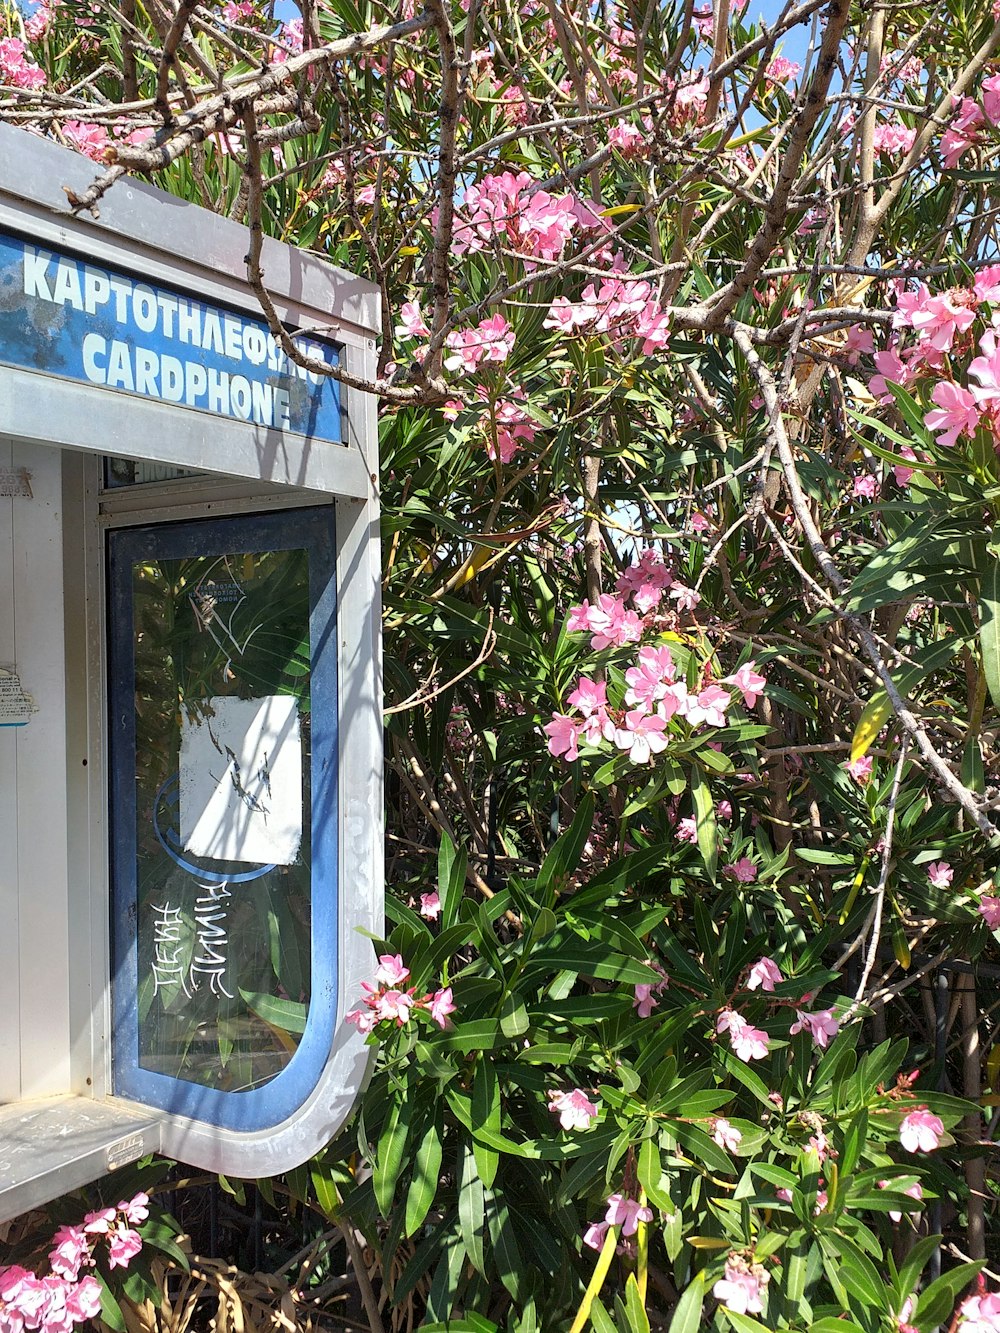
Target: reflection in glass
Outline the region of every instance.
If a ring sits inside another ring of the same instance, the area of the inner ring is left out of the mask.
[[[235,551],[222,555],[140,560],[131,567],[136,726],[136,899],[138,950],[138,1063],[141,1068],[227,1092],[261,1087],[288,1065],[304,1029],[310,997],[311,764],[309,556],[305,549]]]

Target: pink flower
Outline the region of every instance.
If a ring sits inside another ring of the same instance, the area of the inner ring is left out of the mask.
[[[737,1057],[745,1062],[766,1057],[769,1049],[767,1034],[763,1031],[752,1026],[742,1016],[728,1007],[719,1014],[716,1023],[716,1028],[719,1033],[728,1030],[731,1046]]]
[[[53,1273],[70,1281],[76,1281],[81,1265],[90,1258],[90,1254],[88,1238],[81,1227],[63,1225],[57,1230],[53,1238],[53,1247],[49,1253],[49,1262]]]
[[[923,1199],[923,1189],[919,1180],[912,1180],[904,1189],[902,1181],[881,1180],[877,1182],[879,1189],[891,1188],[894,1192],[901,1192],[915,1200],[919,1201]],[[897,1210],[890,1210],[888,1215],[895,1222],[900,1222],[902,1218],[902,1212]]]
[[[404,302],[400,309],[400,321],[395,330],[396,336],[400,338],[410,338],[424,336],[429,336],[430,330],[425,321],[418,301]]]
[[[950,888],[953,880],[954,872],[949,863],[942,861],[929,864],[927,868],[929,882],[934,887],[940,889]]]
[[[820,1049],[826,1049],[830,1040],[839,1031],[839,1024],[831,1009],[811,1012],[796,1010],[797,1021],[790,1028],[791,1035],[808,1030],[815,1045]]]
[[[129,1201],[120,1201],[117,1205],[118,1211],[124,1214],[127,1220],[134,1225],[139,1225],[148,1218],[149,1214],[148,1204],[150,1199],[146,1193],[140,1191]]]
[[[867,473],[860,476],[854,477],[852,491],[853,498],[874,499],[878,489],[878,478],[873,474]]]
[[[994,304],[1000,299],[1000,265],[993,264],[981,269],[975,276],[973,290],[978,301]]]
[[[606,686],[604,682],[596,682],[586,677],[580,677],[576,688],[568,697],[567,702],[584,716],[583,732],[588,743],[592,745],[598,745],[602,738],[612,739],[614,727],[607,713]]]
[[[1000,928],[1000,897],[983,895],[977,905],[977,909],[986,922],[990,929],[994,930]]]
[[[36,90],[44,86],[46,82],[46,76],[43,70],[27,58],[25,44],[18,38],[9,37],[0,39],[0,85],[7,84],[17,88]]]
[[[694,817],[685,817],[679,821],[675,831],[675,837],[680,841],[694,843],[697,841],[697,826]]]
[[[717,1118],[712,1123],[712,1131],[711,1136],[716,1144],[730,1152],[735,1152],[742,1141],[742,1133],[730,1124],[729,1120],[722,1118]]]
[[[845,761],[843,768],[854,780],[858,785],[863,786],[870,780],[873,768],[873,760],[871,756],[866,755],[854,761]]]
[[[751,991],[759,988],[766,992],[773,992],[776,985],[783,981],[783,977],[779,967],[770,957],[763,956],[753,966],[750,970],[744,987]]]
[[[608,1222],[590,1223],[583,1237],[583,1243],[589,1247],[598,1251],[602,1249],[609,1226]]]
[[[949,128],[942,137],[941,148],[945,169],[952,169],[956,167],[961,156],[978,142],[977,127],[983,123],[984,119],[983,113],[975,101],[969,98],[963,98]]]
[[[1000,1333],[1000,1293],[983,1293],[968,1298],[959,1306],[960,1322],[958,1326],[960,1333]]]
[[[83,1221],[83,1230],[88,1234],[96,1235],[107,1234],[111,1226],[115,1221],[117,1216],[115,1208],[104,1208],[86,1214]]]
[[[712,525],[708,517],[703,513],[699,511],[695,511],[691,514],[690,523],[690,528],[693,533],[700,534],[709,531]]]
[[[979,345],[983,354],[972,361],[969,368],[970,375],[979,381],[979,385],[973,385],[971,391],[978,404],[982,407],[993,405],[1000,401],[1000,354],[996,334],[993,330],[988,330],[981,339]]]
[[[901,488],[908,485],[913,475],[914,469],[907,467],[902,464],[893,464],[893,473],[896,484]],[[916,460],[916,455],[912,449],[905,445],[900,447],[900,454],[906,458]]]
[[[345,1016],[345,1022],[354,1026],[361,1035],[366,1035],[373,1031],[377,1021],[376,1014],[372,1008],[350,1010]]]
[[[664,734],[667,724],[663,717],[656,714],[647,714],[638,709],[629,711],[625,714],[625,728],[615,729],[614,740],[617,747],[622,750],[628,750],[631,761],[636,764],[644,764],[649,762],[653,753],[658,753],[666,749],[668,742]]]
[[[400,1027],[404,1026],[408,1021],[411,1009],[414,1003],[413,997],[410,993],[393,989],[389,989],[375,997],[373,1005],[378,1021],[390,1020],[395,1022]]]
[[[795,78],[801,71],[801,66],[777,54],[770,61],[765,70],[765,77],[773,83],[786,83]]]
[[[942,1119],[925,1108],[918,1108],[904,1117],[900,1125],[899,1136],[902,1145],[908,1152],[931,1152],[937,1148],[944,1129]]]
[[[379,959],[379,965],[375,974],[375,980],[379,985],[397,986],[409,979],[410,974],[409,969],[404,966],[401,955],[381,955]]]
[[[947,380],[938,383],[933,390],[931,396],[937,407],[923,416],[925,423],[930,429],[943,432],[938,436],[938,443],[945,447],[954,447],[960,434],[973,435],[977,427],[980,415],[976,395]]]
[[[66,1292],[66,1312],[75,1324],[96,1319],[101,1312],[101,1286],[95,1278],[87,1275]]]
[[[679,582],[674,582],[668,595],[678,602],[678,611],[689,611],[694,610],[701,600],[701,594]]]
[[[766,679],[756,669],[756,662],[752,660],[744,664],[731,676],[724,678],[724,683],[736,686],[740,690],[745,707],[753,707],[766,686]]]
[[[737,862],[723,866],[723,874],[727,875],[742,883],[750,883],[756,880],[758,869],[750,858],[743,856]]]
[[[731,802],[725,799],[718,801],[715,810],[716,818],[721,821],[727,821],[732,819],[733,813]]]
[[[474,373],[482,361],[503,361],[509,356],[515,341],[514,332],[503,316],[497,314],[480,322],[476,329],[455,330],[446,336],[446,344],[453,354],[445,359],[444,364],[448,370],[460,369]]]
[[[763,1312],[762,1293],[764,1284],[761,1277],[754,1273],[741,1261],[732,1255],[726,1264],[723,1278],[715,1282],[712,1295],[729,1309],[738,1314],[754,1314]]]
[[[120,1227],[111,1232],[109,1236],[109,1257],[108,1262],[110,1268],[118,1267],[127,1268],[130,1262],[142,1249],[142,1239],[138,1232],[126,1227]]]
[[[600,1108],[597,1104],[589,1100],[582,1089],[577,1088],[567,1092],[555,1091],[549,1092],[548,1110],[559,1114],[560,1126],[565,1130],[579,1129],[584,1130],[589,1128],[592,1120],[598,1116]]]
[[[712,727],[723,727],[726,723],[725,711],[731,703],[730,693],[717,685],[709,685],[695,696],[689,696],[685,715],[692,728],[703,724]]]
[[[605,1221],[610,1226],[621,1226],[621,1235],[627,1237],[636,1234],[639,1222],[650,1223],[654,1218],[649,1206],[640,1205],[637,1200],[616,1193],[609,1197]]]
[[[653,1009],[658,1006],[658,1002],[654,997],[654,984],[638,983],[634,987],[635,992],[633,1006],[637,1011],[639,1017],[644,1018],[649,1017]]]
[[[436,890],[429,893],[421,894],[419,911],[421,916],[427,920],[435,920],[440,916],[442,908],[440,897]]]
[[[543,727],[543,731],[549,737],[547,747],[554,758],[563,755],[569,763],[578,759],[578,740],[584,729],[584,724],[577,719],[567,715],[553,714],[552,720]]]
[[[429,1009],[432,1020],[443,1030],[451,1026],[449,1016],[456,1011],[457,1007],[453,1002],[453,994],[451,986],[435,991]]]

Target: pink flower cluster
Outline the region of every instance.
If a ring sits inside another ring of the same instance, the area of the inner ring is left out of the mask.
[[[669,315],[656,300],[652,284],[640,278],[613,275],[603,279],[597,287],[593,282],[585,288],[579,302],[574,303],[565,297],[558,297],[553,301],[542,327],[555,330],[566,336],[606,334],[616,343],[633,338],[641,341],[641,355],[649,355],[666,347],[669,341]]]
[[[24,42],[14,37],[0,38],[0,84],[28,90],[38,90],[46,85],[46,76],[43,70],[29,59]]]
[[[96,1248],[103,1241],[108,1247],[108,1266],[126,1268],[142,1247],[142,1238],[134,1228],[148,1217],[148,1195],[139,1192],[130,1201],[120,1201],[115,1208],[105,1208],[87,1214],[80,1226],[61,1226],[53,1237],[49,1258],[50,1272],[41,1277],[17,1264],[0,1268],[0,1333],[22,1333],[26,1330],[43,1330],[47,1333],[70,1333],[74,1327],[95,1319],[101,1314],[101,1284],[84,1270],[93,1266]]]
[[[556,713],[544,727],[551,755],[573,762],[578,758],[580,740],[595,748],[607,740],[628,753],[633,764],[645,764],[668,747],[668,732],[676,719],[684,721],[691,730],[705,726],[719,728],[726,726],[726,712],[733,700],[730,691],[706,678],[699,689],[689,690],[685,681],[676,679],[676,669],[669,648],[644,647],[639,650],[636,664],[625,671],[626,691],[623,708],[615,713],[610,712],[606,684],[583,676],[566,700],[578,715]],[[722,682],[740,690],[748,707],[755,703],[765,683],[751,661]],[[604,621],[604,608],[597,608],[603,626],[593,637],[604,646],[634,632],[626,619],[635,615],[628,610],[618,622]]]
[[[401,1028],[408,1023],[413,1010],[426,1012],[442,1030],[450,1026],[449,1015],[456,1011],[450,986],[425,995],[419,999],[415,997],[415,987],[403,988],[411,973],[400,955],[381,955],[373,983],[361,982],[364,1007],[349,1012],[344,1019],[364,1035],[371,1033],[381,1022],[392,1023]]]
[[[753,1026],[732,1008],[726,1008],[718,1016],[716,1022],[716,1030],[719,1034],[728,1030],[730,1043],[734,1053],[737,1057],[747,1063],[754,1059],[762,1059],[768,1054],[769,1048],[767,1033]]]
[[[959,1333],[1000,1333],[1000,1293],[980,1291],[977,1295],[967,1298],[958,1308],[959,1321],[958,1326]]]
[[[930,1152],[936,1149],[944,1132],[943,1121],[925,1107],[918,1107],[903,1118],[899,1130],[899,1137],[903,1148],[910,1152]]]
[[[763,1313],[762,1297],[769,1277],[759,1264],[748,1264],[740,1255],[730,1254],[726,1262],[723,1278],[715,1282],[712,1294],[728,1309],[737,1314],[745,1315]]]
[[[948,169],[954,169],[966,151],[978,145],[982,129],[987,123],[995,127],[1000,124],[1000,74],[995,74],[983,80],[981,87],[983,103],[982,108],[973,98],[963,97],[955,103],[955,114],[941,140],[941,149],[944,166]]]
[[[649,1207],[626,1195],[615,1193],[608,1198],[605,1218],[602,1223],[590,1223],[584,1236],[584,1244],[593,1249],[602,1250],[609,1227],[621,1227],[620,1235],[625,1238],[635,1235],[640,1222],[651,1223],[654,1215]]]
[[[478,416],[476,428],[484,439],[488,458],[509,464],[522,448],[533,443],[537,432],[537,422],[530,414],[519,391],[515,391],[515,396],[507,398],[492,398],[486,386],[480,383],[476,388],[477,396],[487,401],[487,409]],[[443,405],[442,413],[446,419],[455,420],[467,407],[460,400],[449,400]]]
[[[527,172],[507,172],[484,176],[480,183],[466,188],[458,209],[452,249],[456,255],[483,250],[494,245],[534,258],[559,259],[574,230],[590,216],[571,194],[553,195],[540,188]]]
[[[501,362],[506,360],[513,348],[515,340],[514,331],[502,315],[497,314],[484,319],[474,328],[454,330],[446,336],[445,342],[451,353],[444,361],[445,368],[451,370],[461,369],[465,372],[475,374],[482,362]]]
[[[796,1010],[796,1022],[790,1027],[790,1036],[805,1031],[809,1032],[814,1045],[819,1049],[826,1049],[830,1040],[839,1031],[839,1022],[834,1016],[831,1008],[810,1013],[802,1010]]]

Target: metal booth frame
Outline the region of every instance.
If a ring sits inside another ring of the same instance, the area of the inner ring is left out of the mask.
[[[327,1143],[347,1118],[368,1074],[370,1050],[343,1019],[373,967],[370,935],[382,932],[382,725],[377,424],[375,397],[341,386],[341,444],[57,376],[5,360],[0,345],[0,475],[32,477],[26,498],[0,490],[0,667],[16,664],[25,688],[38,690],[39,713],[24,726],[0,732],[0,898],[7,924],[0,932],[0,1219],[7,1218],[156,1150],[204,1169],[250,1179],[292,1168]],[[329,1052],[309,1094],[280,1124],[246,1130],[228,1128],[114,1095],[111,1065],[112,1004],[109,831],[107,534],[131,528],[329,506],[335,527],[339,792],[336,850],[338,884],[336,1004]],[[0,123],[0,231],[260,321],[261,311],[246,282],[247,229],[126,177],[101,201],[99,217],[71,215],[63,188],[83,191],[96,171],[86,158],[24,131]],[[379,308],[377,287],[288,246],[266,239],[262,259],[266,286],[285,325],[336,344],[341,366],[366,382],[375,379]],[[112,490],[104,484],[103,459],[149,460],[189,474]],[[31,623],[40,580],[61,591],[62,614]]]

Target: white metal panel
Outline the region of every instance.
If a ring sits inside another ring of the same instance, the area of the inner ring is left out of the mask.
[[[20,1034],[19,1029],[20,995],[18,933],[18,887],[17,854],[18,843],[17,740],[18,728],[0,727],[0,1081],[0,1103],[20,1097]],[[16,666],[13,574],[13,498],[0,496],[0,666]],[[13,449],[9,440],[0,439],[0,470],[12,469]]]
[[[66,780],[66,687],[64,654],[61,454],[57,449],[18,443],[13,449],[14,466],[30,471],[33,499],[19,501],[13,511],[13,558],[18,668],[25,689],[33,695],[38,709],[27,726],[17,729],[19,936],[21,959],[21,1097],[41,1097],[67,1091],[69,1086],[68,883]]]

